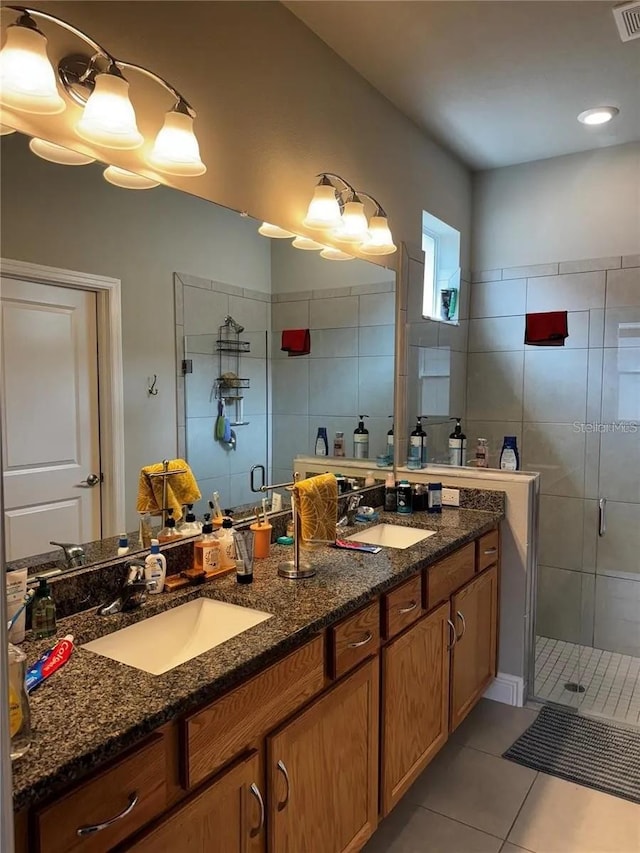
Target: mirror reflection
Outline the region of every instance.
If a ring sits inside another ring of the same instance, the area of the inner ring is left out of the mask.
[[[102,544],[86,550],[88,563],[115,557],[119,530],[129,529],[132,552],[138,544],[136,503],[140,468],[166,459],[183,458],[191,465],[203,496],[198,513],[216,490],[224,509],[254,504],[259,496],[250,493],[248,472],[253,464],[264,464],[270,480],[290,480],[294,456],[315,453],[319,429],[326,430],[326,448],[332,456],[336,435],[343,432],[345,456],[352,456],[359,415],[366,415],[371,464],[385,448],[393,406],[394,272],[362,260],[332,261],[258,234],[258,221],[163,186],[149,191],[127,191],[104,182],[99,164],[71,168],[46,162],[30,153],[26,136],[2,137],[2,257],[121,281],[122,304],[124,487],[118,524],[105,512],[114,459],[104,452],[104,390],[109,379],[100,353],[101,300],[70,282],[33,283],[27,273],[2,276],[3,339],[2,417],[7,554],[9,561],[54,550],[49,541]],[[66,563],[60,548],[51,558]]]

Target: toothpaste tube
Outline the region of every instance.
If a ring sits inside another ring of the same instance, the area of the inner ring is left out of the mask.
[[[371,545],[348,540],[336,539],[334,547],[341,549],[357,551],[375,554],[379,553],[382,549],[380,546]]]
[[[44,653],[28,671],[26,675],[25,682],[27,692],[30,692],[67,662],[70,657],[73,650],[73,635],[67,635],[56,643],[56,645]]]

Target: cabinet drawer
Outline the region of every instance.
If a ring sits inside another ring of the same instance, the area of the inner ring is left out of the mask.
[[[207,707],[188,716],[181,722],[184,749],[183,786],[188,789],[201,782],[281,722],[309,699],[322,690],[325,682],[324,669],[323,637],[319,636],[302,647],[241,685]]]
[[[67,794],[36,813],[36,821],[40,853],[101,853],[110,849],[161,813],[166,807],[167,798],[166,789],[165,744],[163,735],[154,735],[144,746],[129,754],[98,775],[81,783]],[[100,827],[100,831],[90,831],[90,827]]]
[[[492,565],[497,563],[499,558],[499,530],[495,529],[484,535],[477,540],[477,571],[480,572]]]
[[[452,554],[434,565],[426,569],[425,585],[426,591],[426,609],[430,610],[440,603],[447,600],[454,592],[474,577],[475,569],[475,543],[472,542],[456,551]]]
[[[390,639],[415,622],[423,614],[422,603],[422,579],[420,573],[384,595],[382,601],[384,634],[386,639]]]
[[[371,655],[376,653],[379,647],[380,639],[380,616],[379,603],[377,600],[370,605],[354,614],[329,630],[331,673],[332,677],[338,678]]]

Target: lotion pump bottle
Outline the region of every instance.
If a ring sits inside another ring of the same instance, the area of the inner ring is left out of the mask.
[[[173,509],[168,509],[165,527],[158,533],[158,541],[162,543],[169,542],[175,542],[179,540],[181,536],[176,527],[176,522],[173,516]]]
[[[233,521],[229,518],[225,518],[222,524],[222,528],[218,534],[218,538],[220,545],[220,568],[224,570],[236,569],[236,552],[235,543],[233,535]]]
[[[145,579],[148,581],[155,581],[155,585],[150,587],[148,591],[152,594],[156,594],[163,591],[166,574],[166,559],[160,552],[159,539],[151,539],[151,549],[150,553],[145,560]]]
[[[466,461],[466,435],[462,432],[461,423],[461,418],[458,417],[449,419],[457,421],[454,430],[449,437],[449,464],[455,466],[464,466]]]
[[[427,434],[423,428],[422,423],[426,416],[417,416],[417,421],[416,426],[410,435],[409,448],[409,456],[423,465],[427,463],[428,459],[427,444]]]
[[[369,432],[364,425],[364,418],[370,417],[367,415],[359,415],[359,420],[358,425],[353,434],[353,456],[357,459],[367,459],[369,456]]]

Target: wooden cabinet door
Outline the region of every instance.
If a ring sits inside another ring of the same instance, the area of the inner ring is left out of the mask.
[[[496,673],[498,581],[497,565],[479,575],[452,598],[451,617],[457,627],[457,640],[452,650],[450,730],[454,731],[480,698]]]
[[[265,848],[265,817],[263,793],[261,789],[259,754],[254,752],[216,779],[199,793],[180,805],[152,830],[127,849],[133,853],[213,853],[262,853]]]
[[[379,662],[377,656],[363,665],[277,732],[267,739],[269,804],[268,809],[269,850],[279,853],[335,853],[360,850],[377,826],[378,769]]]
[[[451,635],[448,623],[450,605],[447,601],[386,646],[382,652],[382,736],[381,809],[383,815],[387,815],[447,740],[449,717],[449,656],[448,643]]]

